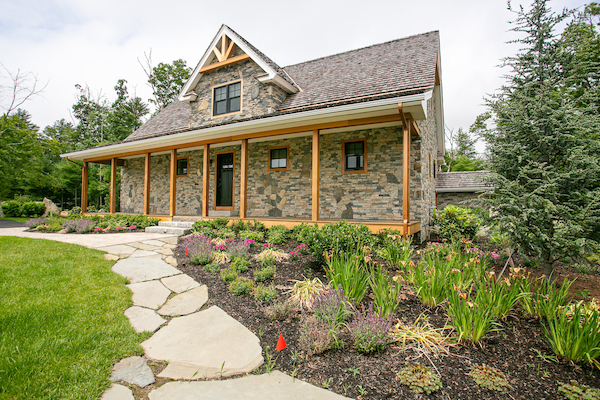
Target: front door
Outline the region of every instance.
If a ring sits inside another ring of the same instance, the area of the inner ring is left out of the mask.
[[[217,154],[216,159],[216,207],[233,207],[233,189],[234,167],[234,152],[228,153]]]

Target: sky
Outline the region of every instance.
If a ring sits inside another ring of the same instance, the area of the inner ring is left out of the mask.
[[[115,0],[90,1],[78,0],[0,0],[0,63],[13,74],[19,70],[37,75],[38,87],[46,85],[41,95],[29,100],[22,107],[31,112],[33,122],[42,128],[62,118],[74,122],[70,112],[77,95],[76,84],[88,85],[95,96],[102,95],[111,102],[114,98],[114,87],[118,79],[127,79],[130,91],[145,100],[151,97],[146,75],[139,63],[151,49],[153,65],[183,58],[192,69],[197,64],[221,25],[225,23],[282,67],[317,58],[434,30],[440,30],[443,97],[445,122],[448,129],[468,128],[484,110],[484,96],[496,92],[503,82],[502,75],[510,71],[498,67],[503,57],[515,55],[520,45],[506,43],[517,38],[519,34],[510,31],[509,21],[515,18],[504,0],[422,0],[418,1],[348,0],[261,1]],[[554,11],[582,6],[590,1],[578,0],[553,0],[548,3]],[[9,84],[6,71],[0,65],[0,86]],[[513,9],[521,5],[528,8],[531,1],[512,1]],[[6,89],[0,95],[0,107],[6,105]]]

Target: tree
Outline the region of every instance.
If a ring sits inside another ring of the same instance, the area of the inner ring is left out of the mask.
[[[172,64],[159,63],[156,67],[152,67],[152,52],[150,49],[149,54],[144,53],[146,64],[144,65],[138,58],[138,61],[148,78],[148,84],[152,89],[154,98],[148,100],[157,107],[156,113],[172,102],[176,100],[184,84],[190,76],[191,68],[187,67],[186,61],[180,59],[174,60]]]
[[[116,99],[111,106],[111,110],[107,118],[109,135],[109,141],[113,142],[117,141],[121,141],[142,125],[142,118],[149,113],[148,105],[140,98],[136,96],[130,98],[128,93],[126,80],[120,79],[114,88],[117,95]]]
[[[554,31],[570,14],[565,11],[557,15],[549,9],[546,0],[534,0],[529,10],[518,9],[512,30],[524,35],[515,41],[523,46],[515,56],[504,59],[503,65],[511,69],[500,92],[486,99],[492,125],[489,129],[483,120],[479,120],[480,131],[489,146],[489,164],[493,173],[490,179],[494,189],[490,191],[488,203],[495,210],[498,227],[508,235],[510,243],[524,253],[537,257],[547,277],[551,276],[556,261],[567,256],[579,256],[597,246],[600,235],[600,144],[591,136],[599,127],[598,115],[581,112],[580,105],[574,96],[564,95],[563,90],[568,84],[570,77],[561,66],[561,54],[559,40]]]
[[[0,65],[8,77],[9,84],[0,85],[0,108],[4,109],[5,114],[9,115],[25,103],[29,99],[40,94],[45,88],[47,84],[40,88],[39,87],[38,76],[31,72],[24,72],[19,69],[14,73],[10,71],[0,62]]]
[[[473,137],[470,132],[465,131],[460,127],[455,135],[454,130],[446,128],[446,143],[447,149],[445,153],[445,165],[442,169],[443,172],[470,171],[484,170],[486,167],[485,161],[478,156],[475,148],[475,144],[478,139]]]

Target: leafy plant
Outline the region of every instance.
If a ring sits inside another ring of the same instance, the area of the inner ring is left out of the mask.
[[[256,281],[261,282],[271,279],[272,279],[275,274],[276,270],[276,269],[275,265],[270,265],[262,268],[253,272],[254,278],[255,276]]]
[[[246,231],[250,229],[249,224],[242,220],[234,220],[231,225],[231,229],[237,234],[238,234],[242,231]]]
[[[365,296],[368,289],[369,273],[365,264],[365,258],[363,254],[353,252],[347,253],[338,252],[329,254],[326,259],[327,264],[325,271],[328,278],[330,286],[335,287],[341,286],[344,292],[355,304],[359,304]]]
[[[285,244],[289,238],[291,233],[288,228],[283,225],[274,225],[268,230],[266,235],[267,241],[273,244],[278,245]]]
[[[228,254],[224,252],[217,251],[212,253],[214,261],[220,264],[224,264],[230,261]]]
[[[252,231],[248,230],[243,230],[239,232],[239,238],[243,240],[247,240],[250,239],[256,241],[254,242],[259,242],[264,240],[264,234],[261,232]]]
[[[230,267],[230,268],[220,270],[220,275],[221,279],[224,283],[228,284],[238,278],[238,272],[234,269]]]
[[[234,231],[231,228],[227,227],[224,227],[214,230],[214,236],[218,238],[225,239],[234,239],[236,235]]]
[[[452,321],[452,325],[459,335],[459,340],[469,340],[473,342],[479,341],[486,333],[498,330],[494,315],[494,310],[483,305],[483,296],[482,291],[477,292],[474,298],[469,294],[451,290],[449,298],[448,313]]]
[[[378,254],[393,267],[403,270],[405,270],[408,266],[411,260],[413,252],[410,246],[412,239],[405,240],[402,235],[392,234],[388,234],[381,239],[383,248]]]
[[[369,308],[365,310],[364,305],[361,305],[361,309],[354,312],[354,318],[348,325],[348,329],[355,345],[359,352],[364,353],[381,352],[390,341],[390,334],[392,327],[392,319],[384,317],[380,313],[373,310],[373,303],[369,303]]]
[[[197,265],[204,265],[212,262],[214,258],[214,251],[213,244],[205,237],[192,235],[187,237],[182,244],[185,249],[186,254],[188,254],[192,262]]]
[[[600,389],[590,387],[586,385],[580,384],[572,379],[569,384],[558,382],[558,392],[562,394],[565,397],[570,400],[600,400]]]
[[[473,240],[476,236],[477,232],[483,221],[474,211],[467,208],[452,205],[448,205],[442,210],[436,210],[434,211],[432,220],[436,228],[439,233],[440,237],[452,240],[466,238]]]
[[[249,278],[242,277],[238,277],[229,284],[229,290],[231,294],[236,296],[245,295],[252,293],[254,285],[253,281]]]
[[[283,301],[279,302],[276,302],[271,306],[266,309],[265,312],[270,319],[274,321],[278,320],[282,321],[288,319],[291,315],[293,311],[293,305],[288,301]]]
[[[324,291],[326,287],[319,278],[314,278],[312,279],[306,279],[301,281],[297,281],[294,285],[291,290],[290,301],[299,306],[311,310],[313,303],[315,297],[320,293]]]
[[[204,270],[214,275],[215,274],[221,271],[221,265],[218,263],[213,262],[213,263],[206,264],[204,267]]]
[[[451,336],[451,332],[447,333],[448,328],[434,328],[427,320],[425,314],[420,314],[413,324],[405,324],[399,321],[392,330],[392,341],[397,342],[402,344],[402,350],[412,347],[416,347],[423,350],[436,353],[443,352],[449,355],[449,349],[455,346],[456,338]]]
[[[271,303],[277,296],[277,292],[274,286],[266,286],[260,283],[254,288],[254,296],[256,300],[262,303]]]
[[[597,311],[582,315],[580,307],[571,309],[564,307],[559,307],[553,315],[548,315],[547,326],[544,324],[544,332],[554,353],[567,359],[575,362],[595,364],[600,369],[600,364],[597,359],[600,357],[600,313]]]
[[[22,216],[27,217],[37,217],[42,215],[46,212],[46,207],[44,203],[30,202],[26,202],[22,204],[20,211]]]
[[[321,263],[325,263],[325,253],[330,253],[334,251],[344,254],[353,252],[364,247],[371,247],[375,244],[376,240],[367,226],[362,224],[351,224],[344,220],[339,222],[324,225],[320,230],[318,226],[304,225],[297,230],[297,238],[303,243],[308,245],[315,260]]]
[[[7,201],[2,202],[2,208],[3,214],[7,217],[20,217],[22,213],[21,210],[21,203],[17,201],[11,200]]]
[[[231,260],[238,258],[243,258],[247,259],[249,256],[248,252],[249,252],[250,245],[243,240],[232,240],[227,245],[227,252]]]
[[[288,254],[286,252],[268,247],[270,248],[266,248],[254,257],[261,265],[272,265],[288,258]]]
[[[506,278],[502,279],[499,283],[492,275],[487,280],[481,282],[477,289],[481,293],[480,304],[483,308],[491,309],[494,317],[499,318],[504,318],[524,294],[519,286],[519,285],[511,283],[510,279]]]
[[[523,294],[520,299],[520,306],[530,315],[542,318],[548,318],[552,316],[559,307],[564,306],[568,303],[568,298],[569,290],[574,281],[570,281],[565,278],[561,286],[557,287],[556,283],[549,279],[539,278],[532,284],[527,276],[518,276],[516,279],[517,284],[520,285],[520,289]]]
[[[381,310],[384,316],[388,317],[396,311],[400,302],[400,294],[401,286],[399,282],[390,278],[386,270],[380,265],[373,271],[369,277],[369,281],[374,297],[374,301],[377,308]]]
[[[431,369],[420,364],[416,363],[414,364],[407,364],[397,375],[397,377],[403,385],[408,386],[413,392],[430,394],[442,388],[440,376],[431,371]]]
[[[234,258],[232,262],[231,263],[230,267],[236,270],[237,272],[242,273],[248,270],[248,269],[251,265],[251,261],[245,258],[237,257],[239,258]]]
[[[511,388],[504,374],[499,370],[495,368],[485,365],[475,365],[469,373],[469,374],[475,381],[478,385],[486,389],[498,391],[502,392]]]

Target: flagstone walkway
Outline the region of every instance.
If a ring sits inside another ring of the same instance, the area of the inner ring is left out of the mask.
[[[208,288],[177,269],[177,262],[172,251],[177,245],[177,236],[164,234],[130,233],[102,235],[75,235],[30,233],[21,228],[1,228],[0,236],[16,236],[46,239],[77,244],[107,252],[105,258],[117,261],[112,267],[113,271],[129,279],[133,305],[124,312],[136,332],[150,331],[156,333],[141,344],[145,352],[144,357],[128,357],[114,365],[111,380],[116,383],[102,395],[101,400],[134,400],[133,394],[126,384],[146,387],[156,381],[146,360],[167,361],[169,365],[157,376],[176,380],[203,380],[203,382],[169,382],[149,393],[150,400],[241,399],[346,399],[344,397],[314,386],[276,371],[269,374],[251,375],[229,380],[210,380],[217,378],[248,374],[263,363],[259,339],[245,327],[217,306],[202,309],[208,299]]]

